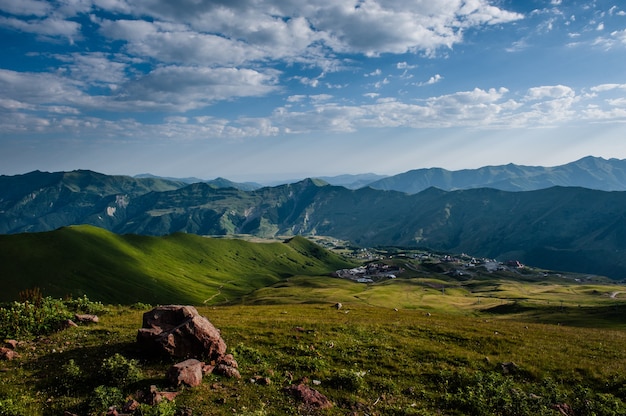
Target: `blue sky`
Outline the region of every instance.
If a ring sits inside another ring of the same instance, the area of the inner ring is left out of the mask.
[[[37,170],[50,171],[89,169],[109,174],[149,174],[209,179],[220,176],[239,181],[263,181],[367,172],[390,175],[417,168],[440,167],[452,170],[510,163],[555,166],[589,155],[626,159],[626,4],[620,1],[512,0],[306,0],[66,0],[60,1],[0,0],[0,160],[0,174],[11,175]]]

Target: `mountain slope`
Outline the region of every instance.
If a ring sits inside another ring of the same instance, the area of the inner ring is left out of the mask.
[[[366,186],[382,190],[394,190],[414,194],[430,187],[437,187],[444,190],[454,190],[487,187],[509,191],[525,191],[542,189],[557,186],[572,186],[609,191],[626,191],[626,160],[587,157],[561,166],[550,167],[523,166],[512,164],[454,171],[436,168],[413,170],[370,183]]]
[[[29,231],[44,231],[54,229],[65,225],[81,223],[94,212],[106,216],[107,212],[114,212],[117,206],[124,206],[134,197],[151,192],[159,192],[177,189],[185,185],[184,183],[160,179],[148,178],[137,179],[126,176],[111,176],[89,171],[79,170],[70,172],[47,173],[36,171],[24,175],[8,176],[0,176],[0,233],[15,233]]]
[[[90,224],[121,234],[166,235],[179,232],[207,235],[249,234],[266,237],[281,235],[325,235],[347,240],[362,246],[396,245],[405,246],[422,246],[447,252],[465,252],[476,256],[519,260],[535,266],[559,270],[605,275],[617,279],[626,278],[626,192],[607,192],[574,187],[560,187],[524,192],[512,192],[483,188],[447,192],[436,188],[429,188],[415,195],[392,191],[383,191],[366,188],[352,190],[309,179],[296,183],[246,192],[232,188],[216,188],[204,183],[192,184],[181,188],[137,194],[126,193],[105,195],[89,185],[92,173],[87,173],[87,180],[76,182],[75,188],[57,179],[49,187],[43,187],[31,196],[15,198],[16,185],[8,186],[7,197],[0,188],[0,201],[3,211],[0,216],[0,231],[7,233],[53,229],[71,224]]]
[[[133,235],[117,235],[102,229],[89,226],[72,226],[50,232],[0,235],[0,271],[3,287],[0,297],[1,301],[15,300],[21,290],[38,287],[47,295],[62,297],[67,295],[80,296],[85,294],[91,299],[114,304],[128,304],[133,302],[211,304],[232,300],[254,290],[277,282],[283,278],[295,275],[317,276],[327,274],[337,269],[351,266],[346,261],[301,237],[281,243],[254,243],[232,239],[212,239],[181,233],[163,237],[153,237]]]

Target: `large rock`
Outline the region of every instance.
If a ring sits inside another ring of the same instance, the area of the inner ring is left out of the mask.
[[[137,343],[148,352],[183,358],[203,358],[213,362],[219,361],[224,355],[226,351],[226,345],[220,334],[219,330],[214,327],[208,319],[200,315],[193,306],[168,305],[157,307],[143,314],[143,324],[137,335]]]

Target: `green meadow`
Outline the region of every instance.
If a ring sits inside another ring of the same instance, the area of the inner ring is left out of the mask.
[[[355,266],[357,260],[339,256],[299,237],[281,242],[261,243],[178,234],[167,237],[118,236],[93,227],[68,227],[49,233],[1,236],[3,282],[10,291],[4,291],[0,319],[2,337],[17,336],[19,358],[0,362],[0,415],[105,415],[109,406],[119,406],[153,384],[160,390],[175,390],[163,376],[173,361],[143,357],[134,340],[144,312],[159,303],[193,303],[219,330],[239,365],[241,380],[210,374],[196,388],[181,388],[175,400],[155,406],[142,405],[135,415],[577,415],[626,415],[626,287],[606,279],[537,270],[487,272],[478,267],[455,274],[462,266],[388,255],[384,261],[404,269],[395,279],[383,278],[368,284],[329,276],[333,270]],[[302,381],[326,396],[334,406],[323,410],[306,407],[283,389]],[[70,316],[75,311],[97,313],[101,322],[60,330],[44,318]],[[18,311],[24,319],[15,321]]]

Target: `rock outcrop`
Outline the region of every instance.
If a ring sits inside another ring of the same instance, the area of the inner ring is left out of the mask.
[[[176,386],[185,385],[191,387],[197,386],[202,382],[203,374],[214,373],[233,378],[241,378],[237,363],[231,354],[226,354],[226,344],[222,338],[219,330],[213,326],[208,319],[200,315],[193,306],[168,305],[156,307],[148,312],[144,313],[142,327],[138,330],[137,341],[146,353],[153,355],[165,355],[175,358],[187,359],[174,365],[169,369],[166,376],[171,383]]]
[[[158,354],[164,354],[172,357],[205,359],[211,362],[217,362],[225,355],[226,345],[218,329],[214,327],[208,319],[200,315],[193,306],[168,305],[156,307],[144,314],[142,328],[138,330],[137,339],[138,343],[147,352]]]

